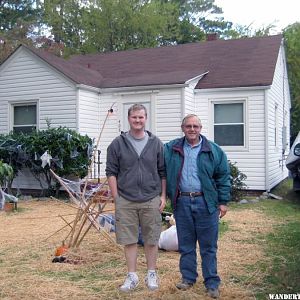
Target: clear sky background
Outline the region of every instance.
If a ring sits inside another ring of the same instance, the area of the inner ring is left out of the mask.
[[[265,27],[272,23],[277,27],[271,32],[274,34],[279,33],[287,26],[296,22],[300,22],[300,0],[215,0],[215,4],[222,8],[224,13],[223,15],[225,20],[242,25],[248,25],[252,24],[251,28],[257,29],[263,27]]]

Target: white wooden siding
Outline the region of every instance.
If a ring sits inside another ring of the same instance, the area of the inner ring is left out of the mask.
[[[37,101],[39,110],[38,113],[38,119],[39,129],[43,129],[47,128],[46,119],[50,120],[52,127],[65,126],[76,130],[76,91],[75,86],[66,80],[46,64],[24,48],[20,48],[14,55],[12,60],[8,60],[0,73],[0,112],[1,118],[0,129],[0,133],[8,133],[11,128],[12,122],[9,112],[9,105],[18,102],[28,102]]]
[[[283,48],[281,48],[276,65],[276,69],[271,89],[267,92],[267,98],[269,111],[268,114],[268,147],[269,158],[268,162],[269,178],[269,189],[275,186],[288,176],[288,171],[285,165],[285,155],[289,148],[289,135],[290,137],[289,129],[290,125],[288,117],[288,113],[290,108],[290,104],[288,84],[286,68],[285,66]],[[285,126],[287,131],[287,141],[283,143],[282,134],[283,126]],[[275,145],[275,127],[277,127],[278,132],[277,137],[277,145]],[[277,106],[277,124],[275,124],[275,106]]]
[[[195,114],[195,105],[194,90],[190,87],[186,87],[184,90],[185,94],[184,95],[184,102],[185,108],[184,115],[193,114]]]
[[[100,95],[100,129],[99,134],[103,127],[103,129],[101,137],[99,143],[99,150],[101,151],[100,160],[102,162],[100,172],[100,177],[105,177],[105,173],[107,148],[114,138],[120,134],[120,120],[119,118],[120,114],[119,109],[117,103],[113,104],[114,102],[120,100],[120,96],[116,96],[111,93],[105,93]],[[113,106],[113,113],[108,116],[108,110]],[[105,126],[104,124],[105,118],[106,120]]]
[[[164,143],[170,140],[181,136],[182,135],[180,127],[181,121],[181,106],[182,96],[181,88],[171,88],[169,89],[163,89],[155,91],[153,93],[145,91],[144,95],[141,91],[140,94],[144,97],[138,97],[141,99],[151,99],[152,111],[151,109],[152,114],[151,118],[155,123],[155,130],[152,132],[159,137]],[[114,110],[113,114],[108,117],[101,137],[99,150],[101,150],[101,176],[105,176],[106,158],[107,148],[114,138],[120,134],[121,128],[122,114],[120,106],[116,104],[113,108]],[[100,118],[101,122],[100,127],[102,126],[107,114],[108,110],[114,102],[119,103],[122,101],[122,92],[118,93],[104,93],[100,95]]]
[[[91,91],[84,89],[79,89],[78,94],[78,131],[80,134],[87,135],[92,138],[96,139],[99,135],[100,131],[100,97],[98,91]]]
[[[176,138],[182,136],[181,128],[180,128],[182,117],[182,88],[171,88],[169,89],[163,89],[157,94],[156,99],[156,120],[157,124],[156,129],[156,134],[164,143]]]
[[[212,105],[213,101],[233,101],[245,100],[246,109],[246,125],[247,135],[246,148],[242,150],[224,149],[228,157],[233,163],[236,162],[240,171],[246,174],[248,178],[245,182],[249,189],[258,190],[265,190],[265,135],[264,128],[265,124],[264,119],[264,90],[234,90],[232,89],[228,90],[224,89],[222,90],[197,91],[195,95],[196,99],[196,112],[202,121],[203,126],[202,133],[212,140],[213,138],[213,119],[212,117],[213,109]]]
[[[46,119],[50,121],[52,127],[64,126],[76,130],[76,89],[74,85],[61,75],[35,56],[25,48],[19,48],[19,50],[2,65],[0,71],[0,133],[7,134],[12,128],[12,121],[10,107],[13,103],[37,102],[38,106],[38,129],[47,129]],[[40,188],[40,186],[32,176],[28,176],[27,171],[23,170],[20,176],[14,180],[16,188]]]

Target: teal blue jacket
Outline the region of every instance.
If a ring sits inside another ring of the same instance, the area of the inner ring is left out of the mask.
[[[228,161],[225,153],[218,145],[208,140],[205,136],[201,135],[202,141],[202,146],[197,159],[198,175],[201,182],[202,188],[209,212],[213,213],[221,204],[226,205],[230,198],[231,185],[230,184],[230,171]],[[184,154],[183,147],[185,136],[171,141],[164,146],[164,151],[167,180],[167,193],[168,197],[171,201],[174,210],[176,207],[176,202],[179,192],[179,183],[184,161]]]

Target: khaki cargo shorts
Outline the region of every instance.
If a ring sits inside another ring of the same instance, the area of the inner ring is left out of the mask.
[[[157,245],[160,235],[161,231],[162,219],[161,214],[159,210],[160,202],[160,197],[158,196],[146,202],[137,202],[129,201],[122,197],[118,196],[115,202],[116,212],[115,210],[116,228],[116,239],[118,244],[125,245],[133,244],[138,242],[139,226],[141,226],[141,231],[143,240],[145,244],[152,245]]]

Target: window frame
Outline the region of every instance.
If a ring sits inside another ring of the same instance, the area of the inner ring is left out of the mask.
[[[236,99],[212,99],[211,98],[210,103],[211,125],[210,128],[212,140],[215,141],[215,119],[214,115],[215,109],[215,105],[242,104],[243,106],[243,124],[244,144],[242,145],[235,145],[237,146],[231,145],[230,146],[224,145],[220,145],[224,150],[229,152],[232,151],[248,151],[248,144],[249,146],[248,139],[249,135],[248,131],[249,127],[248,122],[248,108],[247,106],[248,102],[246,98],[238,98]]]
[[[13,132],[16,127],[21,128],[27,126],[35,126],[35,128],[36,132],[39,128],[39,102],[36,100],[32,100],[28,101],[24,101],[10,102],[10,131]],[[36,123],[24,125],[15,125],[14,112],[15,112],[14,108],[16,107],[20,107],[21,106],[35,106],[36,108]]]

